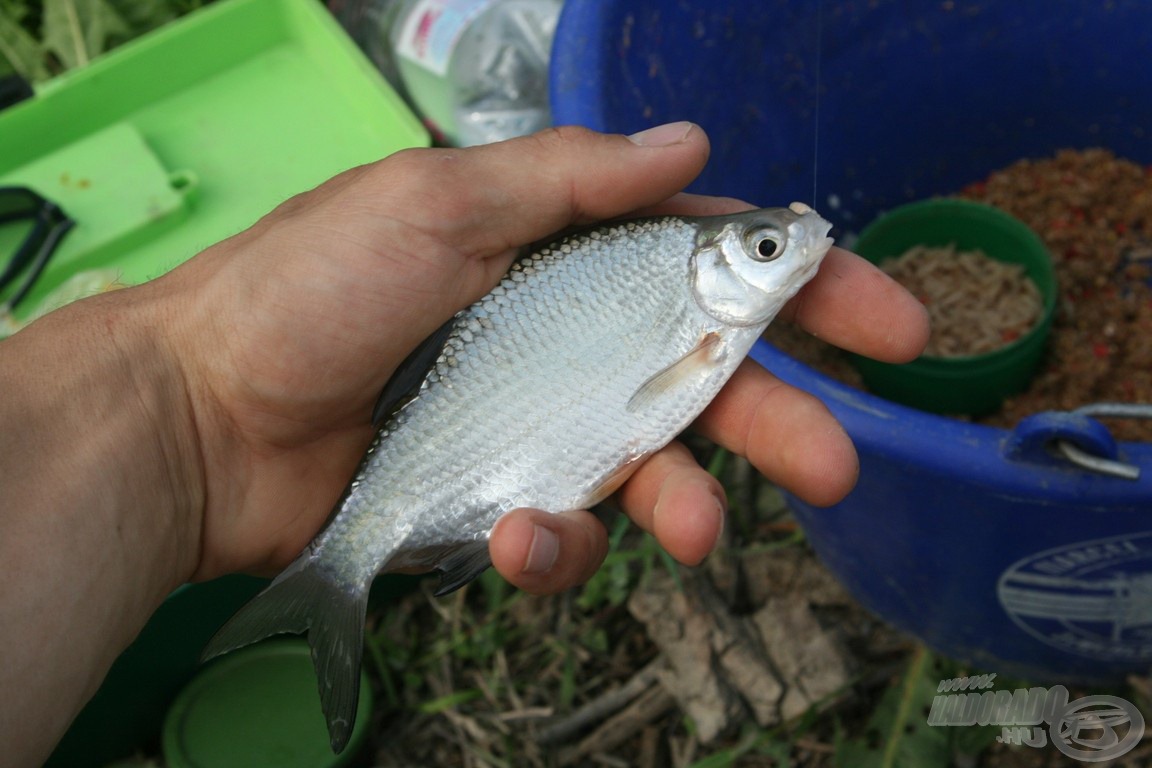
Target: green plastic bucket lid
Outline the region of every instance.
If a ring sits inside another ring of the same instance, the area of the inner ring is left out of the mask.
[[[1029,331],[1011,343],[985,354],[953,357],[922,356],[907,364],[889,364],[854,355],[850,357],[869,390],[886,399],[926,411],[948,414],[980,415],[996,410],[1005,398],[1026,389],[1042,358],[1055,311],[1057,286],[1050,254],[1038,236],[1020,220],[993,206],[957,199],[934,199],[904,205],[883,215],[863,230],[853,250],[875,264],[901,255],[915,246],[955,246],[958,251],[980,250],[995,260],[1021,264],[1040,292],[1043,304],[1040,320]]]
[[[333,754],[318,695],[316,679],[307,643],[296,639],[271,641],[230,653],[211,663],[184,688],[171,707],[165,721],[162,740],[164,758],[169,768],[332,768],[349,765],[365,742],[372,705],[369,682],[362,671],[357,719],[347,748],[339,755]]]

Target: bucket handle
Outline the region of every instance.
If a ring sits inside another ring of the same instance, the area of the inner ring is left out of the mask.
[[[1113,477],[1135,481],[1140,478],[1141,468],[1121,460],[1118,446],[1108,429],[1092,417],[1115,418],[1152,418],[1152,404],[1099,403],[1089,405],[1067,412],[1049,412],[1037,414],[1021,420],[1009,435],[1004,447],[1004,456],[1011,460],[1050,464],[1069,462],[1087,470]]]

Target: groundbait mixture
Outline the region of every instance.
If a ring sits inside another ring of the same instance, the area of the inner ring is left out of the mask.
[[[991,258],[979,250],[957,251],[954,245],[941,247],[917,246],[894,258],[884,259],[879,267],[904,286],[925,305],[930,317],[932,333],[924,354],[936,357],[955,357],[988,353],[1014,342],[1034,327],[1042,315],[1043,303],[1040,291],[1021,265],[1002,262]]]
[[[1094,402],[1152,403],[1152,170],[1116,157],[1106,149],[1064,150],[1050,158],[1021,160],[961,190],[957,196],[994,205],[1019,218],[1039,235],[1052,253],[1060,295],[1044,361],[1028,390],[1006,401],[1000,410],[978,421],[995,426],[1010,427],[1028,415],[1047,410],[1068,410]],[[860,379],[843,354],[785,324],[772,324],[768,339],[794,357],[859,388]],[[1119,420],[1109,423],[1117,440],[1152,441],[1152,420]]]

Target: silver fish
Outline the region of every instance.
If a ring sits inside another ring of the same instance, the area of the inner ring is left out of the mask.
[[[412,355],[393,380],[418,382],[415,394],[404,398],[395,384],[386,390],[377,414],[381,427],[325,528],[284,572],[219,630],[204,652],[206,659],[278,633],[307,633],[334,752],[344,749],[355,720],[367,595],[376,574],[414,567],[441,571],[441,593],[460,587],[489,567],[488,537],[497,518],[515,508],[529,507],[555,512],[588,508],[608,496],[648,457],[685,429],[711,401],[782,306],[814,275],[831,244],[829,223],[803,203],[702,219],[670,216],[605,225],[566,237],[523,257],[488,295],[455,316],[423,351]]]

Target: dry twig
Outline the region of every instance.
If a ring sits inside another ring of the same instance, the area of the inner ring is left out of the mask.
[[[536,738],[537,743],[544,745],[563,743],[570,740],[582,730],[605,719],[635,699],[656,683],[662,670],[667,666],[662,656],[648,664],[622,685],[608,691],[584,705],[569,715],[550,724],[539,732]]]
[[[572,765],[587,757],[611,752],[675,706],[676,700],[660,683],[650,687],[637,699],[622,711],[604,723],[574,748],[562,754],[560,758],[560,765]]]

